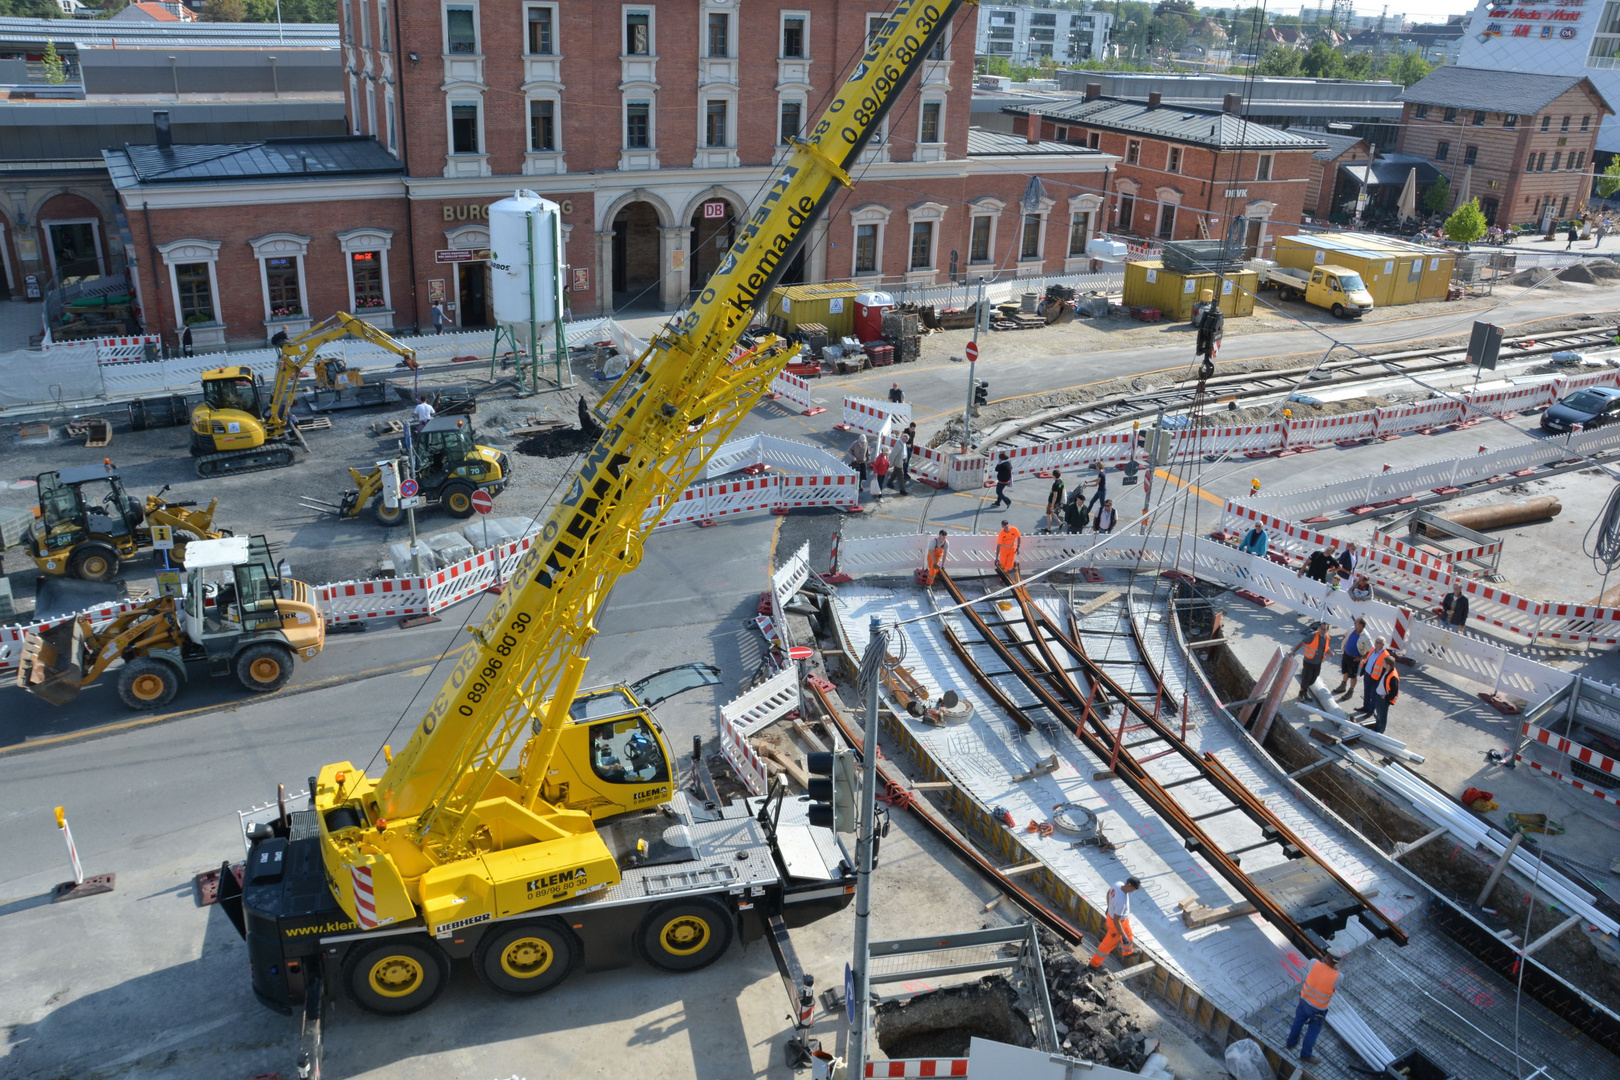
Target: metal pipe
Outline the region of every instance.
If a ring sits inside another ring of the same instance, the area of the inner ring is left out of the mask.
[[[852,969],[853,996],[850,1003],[853,1020],[850,1031],[848,1065],[850,1075],[864,1077],[870,1031],[869,947],[871,888],[874,849],[876,768],[877,762],[879,699],[882,669],[887,657],[888,634],[874,615],[870,622],[868,645],[861,663],[861,673],[866,677],[865,696],[866,713],[862,760],[862,779],[857,820],[857,841],[854,951]]]

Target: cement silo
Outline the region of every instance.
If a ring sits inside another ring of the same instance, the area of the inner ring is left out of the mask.
[[[501,336],[511,338],[514,357],[527,352],[534,373],[549,330],[556,341],[558,385],[562,385],[566,352],[562,331],[565,268],[559,205],[526,189],[488,207],[492,304],[497,327],[497,352]]]

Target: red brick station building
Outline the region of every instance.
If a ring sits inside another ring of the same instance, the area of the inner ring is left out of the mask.
[[[608,4],[560,0],[340,0],[349,136],[213,145],[155,143],[104,152],[133,242],[127,245],[148,330],[169,336],[189,324],[196,346],[261,342],[283,326],[292,334],[342,308],[388,328],[427,327],[433,300],[443,298],[451,325],[490,326],[485,207],[522,187],[562,205],[571,315],[678,309],[715,267],[753,199],[878,25],[882,5],[841,0],[648,0]],[[870,279],[874,285],[944,284],[956,278],[1028,276],[1082,269],[1117,157],[1103,149],[970,128],[974,38],[973,9],[965,8],[854,170],[858,186],[838,195],[786,280]]]

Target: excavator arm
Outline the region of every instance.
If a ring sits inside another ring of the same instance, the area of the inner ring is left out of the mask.
[[[297,382],[305,367],[322,345],[344,337],[357,337],[401,357],[404,366],[414,371],[419,367],[414,352],[398,342],[385,332],[345,312],[338,312],[282,346],[268,413],[265,419],[267,437],[277,438],[286,433],[291,424],[291,411],[294,404]]]
[[[670,497],[701,476],[707,460],[763,395],[789,355],[775,336],[749,337],[751,320],[841,185],[851,184],[848,171],[954,16],[961,0],[899,0],[806,140],[797,141],[717,270],[679,324],[659,335],[602,402],[603,433],[502,594],[409,740],[374,785],[344,766],[328,766],[314,795],[317,808],[330,808],[322,843],[339,900],[352,915],[355,901],[342,868],[367,864],[381,913],[389,897],[389,916],[410,914],[400,903],[428,868],[487,863],[501,830],[480,819],[480,800],[510,788],[496,777],[521,739],[534,732],[524,752],[520,788],[509,797],[527,811],[543,803],[547,771],[584,670],[597,616],[618,578],[639,565],[645,540]]]

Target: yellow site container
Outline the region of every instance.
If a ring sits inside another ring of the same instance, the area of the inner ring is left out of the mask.
[[[1228,316],[1247,316],[1253,313],[1258,274],[1252,271],[1243,271],[1227,275],[1224,284],[1216,273],[1185,275],[1164,268],[1160,260],[1127,263],[1125,271],[1124,304],[1128,307],[1157,308],[1165,319],[1189,322],[1203,290],[1208,289],[1219,295],[1221,312]]]
[[[854,333],[855,295],[871,290],[871,285],[860,285],[852,281],[842,281],[777,287],[769,297],[767,312],[768,316],[780,316],[789,330],[796,330],[801,323],[819,323],[826,327],[834,344],[836,339]]]
[[[1417,244],[1399,238],[1370,234],[1307,234],[1279,238],[1275,245],[1275,256],[1279,266],[1308,271],[1317,265],[1336,264],[1360,274],[1377,307],[1383,307],[1445,299],[1457,257],[1450,250]]]

